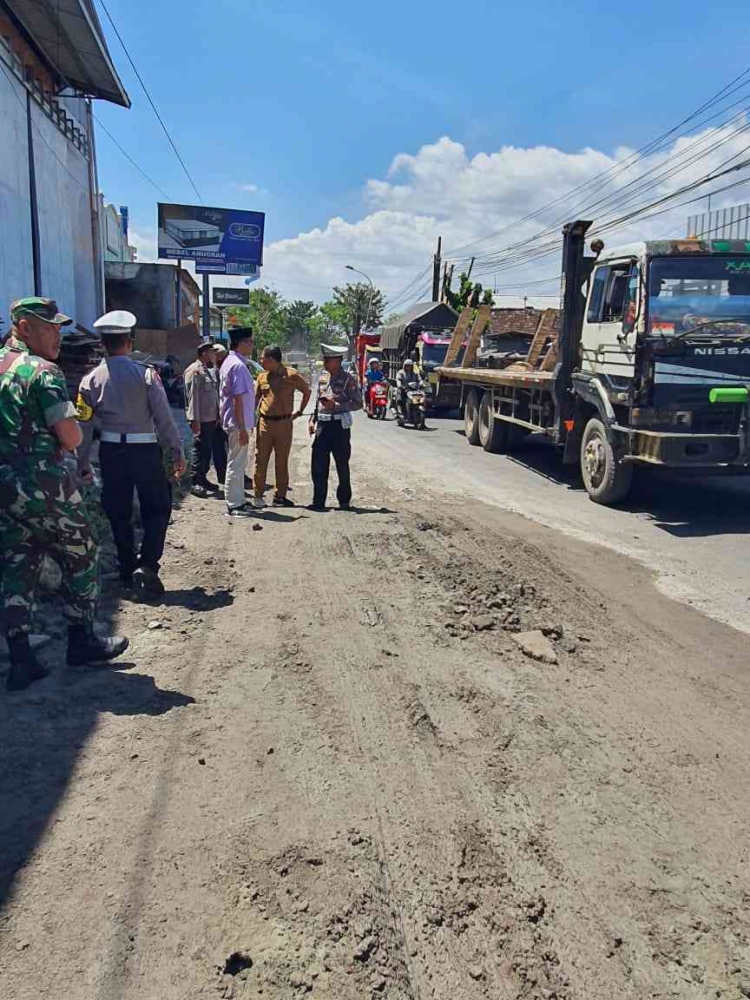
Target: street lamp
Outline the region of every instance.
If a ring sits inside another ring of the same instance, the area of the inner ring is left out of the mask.
[[[372,302],[374,294],[374,284],[368,275],[364,272],[356,268],[351,265],[347,264],[345,268],[361,275],[367,280],[370,286],[370,293],[368,301],[367,310],[365,319],[364,328],[366,330],[368,326]]]

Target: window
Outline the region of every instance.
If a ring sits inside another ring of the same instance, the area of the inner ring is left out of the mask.
[[[591,323],[595,323],[599,322],[604,289],[609,276],[609,268],[605,266],[599,266],[594,273],[587,317],[587,322]]]
[[[610,323],[621,322],[629,301],[633,301],[631,294],[637,293],[637,271],[631,262],[624,262],[611,265],[603,265],[597,268],[594,275],[587,320],[590,323]]]

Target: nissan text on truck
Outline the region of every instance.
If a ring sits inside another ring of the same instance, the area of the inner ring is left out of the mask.
[[[511,452],[530,431],[545,434],[560,450],[564,463],[579,462],[585,487],[592,501],[612,505],[628,496],[635,465],[714,473],[747,474],[750,470],[750,242],[691,238],[644,242],[608,249],[599,239],[591,241],[592,256],[584,253],[590,221],[576,221],[563,228],[562,317],[558,331],[551,333],[544,344],[532,344],[526,361],[497,370],[474,366],[476,344],[488,317],[477,315],[461,367],[450,360],[459,353],[450,350],[439,377],[460,383],[467,441],[493,452]]]

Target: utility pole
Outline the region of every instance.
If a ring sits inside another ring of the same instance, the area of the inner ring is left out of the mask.
[[[207,340],[210,339],[210,283],[208,274],[204,274],[202,285],[202,331],[203,339]]]
[[[454,264],[449,265],[446,263],[445,267],[443,284],[442,301],[447,301],[447,292],[451,289],[454,270]]]
[[[441,259],[442,237],[438,237],[437,250],[433,258],[432,302],[437,302],[440,298],[440,281]]]
[[[470,279],[475,260],[475,257],[472,257],[470,263],[467,274],[467,279]]]

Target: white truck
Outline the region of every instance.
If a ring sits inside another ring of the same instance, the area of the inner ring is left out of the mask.
[[[511,452],[529,432],[545,434],[560,450],[564,463],[579,462],[585,487],[592,501],[611,505],[627,497],[635,465],[721,473],[750,473],[750,241],[683,239],[643,242],[609,249],[599,240],[591,241],[591,254],[584,253],[590,221],[576,221],[563,228],[562,315],[558,326],[541,324],[525,360],[497,370],[476,365],[477,347],[489,313],[477,311],[463,357],[458,361],[470,318],[460,316],[444,365],[437,370],[440,378],[459,383],[467,442],[493,452]]]

